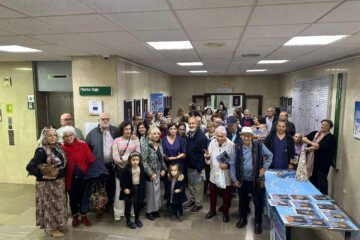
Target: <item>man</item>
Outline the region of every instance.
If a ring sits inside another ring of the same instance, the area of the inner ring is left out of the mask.
[[[281,120],[285,122],[286,124],[286,132],[292,136],[294,136],[296,132],[295,124],[289,121],[288,120],[288,114],[286,111],[282,111],[279,116],[279,120]],[[276,130],[277,121],[273,123],[272,128],[267,128],[272,130],[271,131],[271,132],[275,132]]]
[[[241,141],[240,134],[241,130],[238,123],[238,119],[234,116],[229,116],[227,120],[227,138],[229,138],[232,142],[236,144],[237,143]]]
[[[63,127],[67,126],[71,126],[75,128],[75,135],[78,140],[84,141],[84,137],[81,130],[78,128],[74,127],[74,124],[72,115],[69,113],[63,113],[60,117],[60,123],[61,127],[60,128],[56,130],[58,137],[58,141],[59,143],[63,143]]]
[[[204,153],[207,148],[207,139],[205,135],[199,128],[195,117],[190,117],[188,121],[189,131],[187,136],[186,149],[186,162],[188,169],[188,184],[190,192],[190,197],[189,201],[185,206],[185,208],[191,208],[190,213],[195,213],[199,211],[202,207],[203,193],[205,174],[205,164]]]
[[[267,112],[266,116],[262,118],[260,122],[263,124],[267,124],[268,128],[269,129],[271,130],[273,125],[277,120],[278,122],[278,117],[275,116],[275,109],[273,107],[269,107],[267,110]]]
[[[254,122],[252,118],[251,119],[251,114],[249,110],[247,109],[245,109],[244,112],[244,117],[240,119],[240,125],[243,127],[250,127],[254,125]]]
[[[147,125],[148,129],[153,125],[153,114],[150,112],[146,112],[145,117],[144,123]]]
[[[215,129],[218,127],[223,125],[223,121],[221,117],[217,114],[215,114],[211,117],[211,121],[214,123]]]
[[[99,123],[98,127],[91,130],[86,137],[86,141],[96,160],[103,161],[109,172],[109,176],[106,182],[106,190],[108,197],[108,201],[107,208],[111,209],[113,205],[115,192],[115,172],[113,167],[112,148],[112,144],[114,139],[120,136],[118,128],[110,125],[110,115],[107,113],[101,113],[98,119]],[[101,215],[101,213],[98,214]]]
[[[262,213],[264,193],[263,179],[265,172],[271,164],[273,155],[262,143],[256,140],[253,140],[253,135],[251,127],[243,127],[241,133],[242,141],[236,144],[235,149],[235,153],[231,160],[231,177],[235,187],[238,188],[240,220],[237,222],[236,227],[241,228],[247,224],[247,208],[249,204],[248,194],[251,193],[253,199],[255,211],[255,226],[254,230],[255,234],[262,234]]]
[[[132,122],[133,128],[133,133],[136,133],[137,129],[137,125],[143,121],[142,116],[139,114],[135,114],[135,116],[133,116],[133,124]]]

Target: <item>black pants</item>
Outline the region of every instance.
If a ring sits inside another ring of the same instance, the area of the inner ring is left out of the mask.
[[[312,176],[310,178],[310,182],[323,194],[327,195],[328,193],[328,182],[327,177],[328,173],[326,173],[320,170],[321,169],[315,169],[314,167]]]
[[[83,179],[84,178],[84,174],[79,167],[75,166],[73,172],[72,177],[71,188],[69,192],[68,191],[70,202],[70,206],[72,214],[73,215],[78,214],[80,210],[81,215],[82,214],[86,214],[89,210],[89,200],[91,193],[91,184]]]
[[[171,203],[171,207],[173,215],[176,216],[183,216],[183,208],[182,204],[175,204]]]
[[[107,168],[109,172],[109,176],[106,181],[106,192],[108,197],[108,201],[107,206],[108,207],[112,206],[114,202],[115,190],[116,186],[115,181],[115,171],[112,163],[106,163],[105,165]]]
[[[263,203],[264,191],[254,186],[254,182],[252,181],[248,181],[244,180],[241,186],[238,190],[239,200],[239,206],[240,218],[243,219],[247,219],[248,208],[249,204],[249,199],[248,194],[250,193],[252,196],[254,204],[255,210],[255,223],[260,224],[262,223],[262,213]]]
[[[139,220],[139,215],[142,202],[139,198],[140,194],[139,191],[139,187],[138,185],[134,185],[133,189],[132,196],[125,199],[125,216],[127,221],[130,221],[130,217],[132,216],[130,214],[131,210],[132,205],[134,209],[135,219],[135,220]]]

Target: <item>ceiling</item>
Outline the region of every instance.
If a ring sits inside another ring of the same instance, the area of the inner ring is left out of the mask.
[[[40,49],[41,53],[14,54],[0,52],[0,61],[14,61],[29,60],[33,61],[62,60],[70,60],[72,56],[105,55],[115,55],[173,75],[191,75],[188,71],[206,69],[209,75],[238,75],[245,74],[245,70],[252,68],[266,68],[270,70],[262,74],[279,74],[326,62],[350,55],[360,53],[360,1],[297,0],[94,0],[0,0],[0,46],[13,44]],[[349,35],[347,38],[326,46],[307,46],[297,47],[283,46],[289,39],[295,36],[320,35],[343,35]],[[190,40],[194,48],[189,50],[156,51],[145,43],[149,41],[181,41]],[[290,62],[277,65],[258,65],[257,62],[263,59],[286,59]],[[203,61],[205,66],[189,67],[182,67],[175,64],[182,61]],[[222,43],[223,47],[207,47],[205,43]],[[260,54],[260,57],[243,57],[242,54]]]

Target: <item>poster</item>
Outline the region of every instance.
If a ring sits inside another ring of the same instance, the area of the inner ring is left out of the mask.
[[[142,107],[143,119],[146,113],[147,111],[148,113],[148,99],[144,99],[143,97],[142,102]]]
[[[241,96],[233,96],[233,101],[232,106],[234,107],[238,107],[242,105],[241,102]]]
[[[163,99],[164,101],[163,94],[164,93],[152,93],[150,96],[150,111],[153,113],[159,112],[163,112],[164,110],[164,104]]]
[[[355,103],[354,118],[354,134],[353,132],[354,138],[360,139],[360,101],[356,101]]]
[[[141,116],[142,115],[141,112],[141,100],[139,99],[134,99],[134,116],[139,115]]]
[[[125,100],[124,103],[124,121],[127,122],[131,122],[132,120],[132,100]]]

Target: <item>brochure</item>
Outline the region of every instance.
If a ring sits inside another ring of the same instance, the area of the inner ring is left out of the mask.
[[[300,215],[305,215],[311,218],[319,218],[319,216],[314,209],[308,209],[304,208],[306,209],[302,208],[304,209],[295,209],[295,212]]]
[[[284,223],[296,225],[301,225],[308,224],[308,222],[304,216],[290,215],[291,216],[287,215],[289,216],[284,216],[283,219]]]
[[[310,226],[320,227],[329,228],[329,224],[327,223],[325,219],[321,219],[317,218],[317,219],[308,218],[307,221],[308,221]]]
[[[216,158],[220,165],[221,164],[227,162],[229,160],[229,156],[226,151],[223,151],[223,152],[219,154]]]
[[[309,201],[291,201],[292,205],[296,208],[312,208],[310,209],[314,208],[313,204]]]
[[[329,196],[325,195],[309,195],[310,197],[314,199],[314,201],[319,201],[328,200],[326,201],[332,200]]]
[[[287,200],[282,200],[272,199],[267,200],[269,201],[270,206],[274,206],[275,207],[280,206],[287,207],[291,207],[291,205],[289,201]]]
[[[358,228],[353,228],[349,222],[347,221],[328,221],[329,224],[332,229],[347,230],[355,230]]]
[[[338,210],[337,206],[331,203],[318,203],[316,204],[319,209],[324,210]]]
[[[289,196],[293,199],[291,200],[298,200],[302,201],[309,200],[309,197],[306,195],[291,195]]]
[[[322,213],[325,217],[327,219],[330,221],[349,220],[347,219],[349,219],[346,215],[346,214],[341,211],[322,211]]]
[[[290,196],[287,194],[270,194],[271,199],[282,200],[290,200]]]

